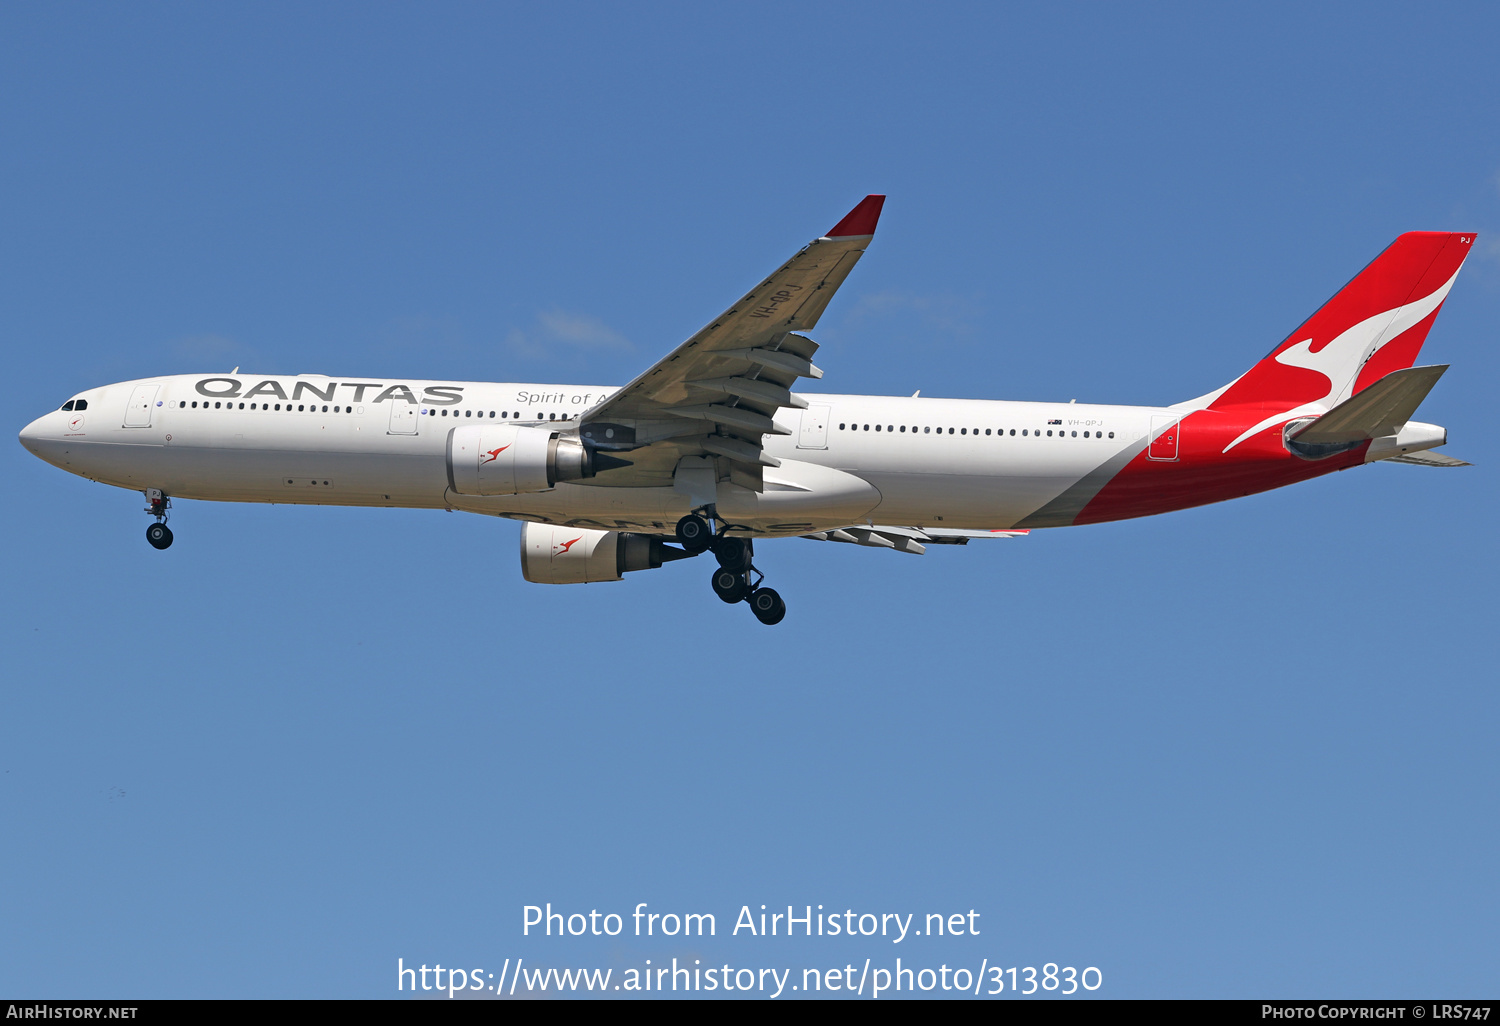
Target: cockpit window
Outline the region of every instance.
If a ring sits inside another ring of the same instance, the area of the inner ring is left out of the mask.
[[[83,399],[76,399],[67,402],[61,406],[60,410],[64,412],[79,412],[87,410],[87,401]]]
[[[75,401],[71,400],[62,405],[63,406],[59,409],[64,412],[70,412],[74,410],[75,405]]]

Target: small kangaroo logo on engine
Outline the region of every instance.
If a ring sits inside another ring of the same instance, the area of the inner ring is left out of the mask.
[[[500,453],[511,447],[507,445],[499,448],[482,453],[482,457],[479,462],[481,466],[487,463],[495,461]]]

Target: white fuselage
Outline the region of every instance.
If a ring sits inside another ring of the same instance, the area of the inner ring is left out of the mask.
[[[670,487],[609,487],[608,476],[523,495],[470,497],[453,491],[447,463],[452,429],[481,420],[574,429],[580,415],[614,391],[604,387],[356,378],[176,375],[114,384],[80,393],[87,411],[48,413],[21,432],[24,445],[46,461],[93,480],[135,490],[159,489],[172,497],[223,501],[461,509],[479,513],[583,526],[669,532],[690,506],[689,496]],[[718,507],[729,518],[773,535],[871,522],[981,529],[1011,528],[1103,465],[1140,451],[1161,408],[800,393],[808,410],[781,409],[775,423],[788,434],[766,437],[766,452],[782,463],[765,471],[762,492],[721,483]]]

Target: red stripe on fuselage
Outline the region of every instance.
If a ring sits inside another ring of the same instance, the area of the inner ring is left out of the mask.
[[[1282,424],[1270,426],[1226,452],[1222,450],[1271,410],[1256,410],[1249,415],[1242,409],[1231,414],[1207,410],[1190,413],[1178,427],[1178,460],[1151,460],[1143,450],[1095,495],[1073,522],[1078,525],[1146,516],[1207,504],[1261,492],[1362,464],[1367,445],[1322,460],[1310,461],[1291,454],[1282,443]]]

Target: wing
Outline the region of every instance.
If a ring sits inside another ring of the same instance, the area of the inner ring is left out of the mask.
[[[774,425],[773,417],[780,408],[804,408],[807,404],[789,390],[799,377],[819,378],[823,373],[810,362],[818,344],[795,332],[812,329],[873,236],[885,196],[869,195],[825,236],[815,239],[739,301],[649,369],[580,418],[580,436],[585,445],[615,455],[611,469],[590,480],[589,484],[633,486],[670,485],[679,460],[687,456],[715,456],[720,476],[761,491],[761,468],[779,464],[761,448],[764,435],[788,433]]]

